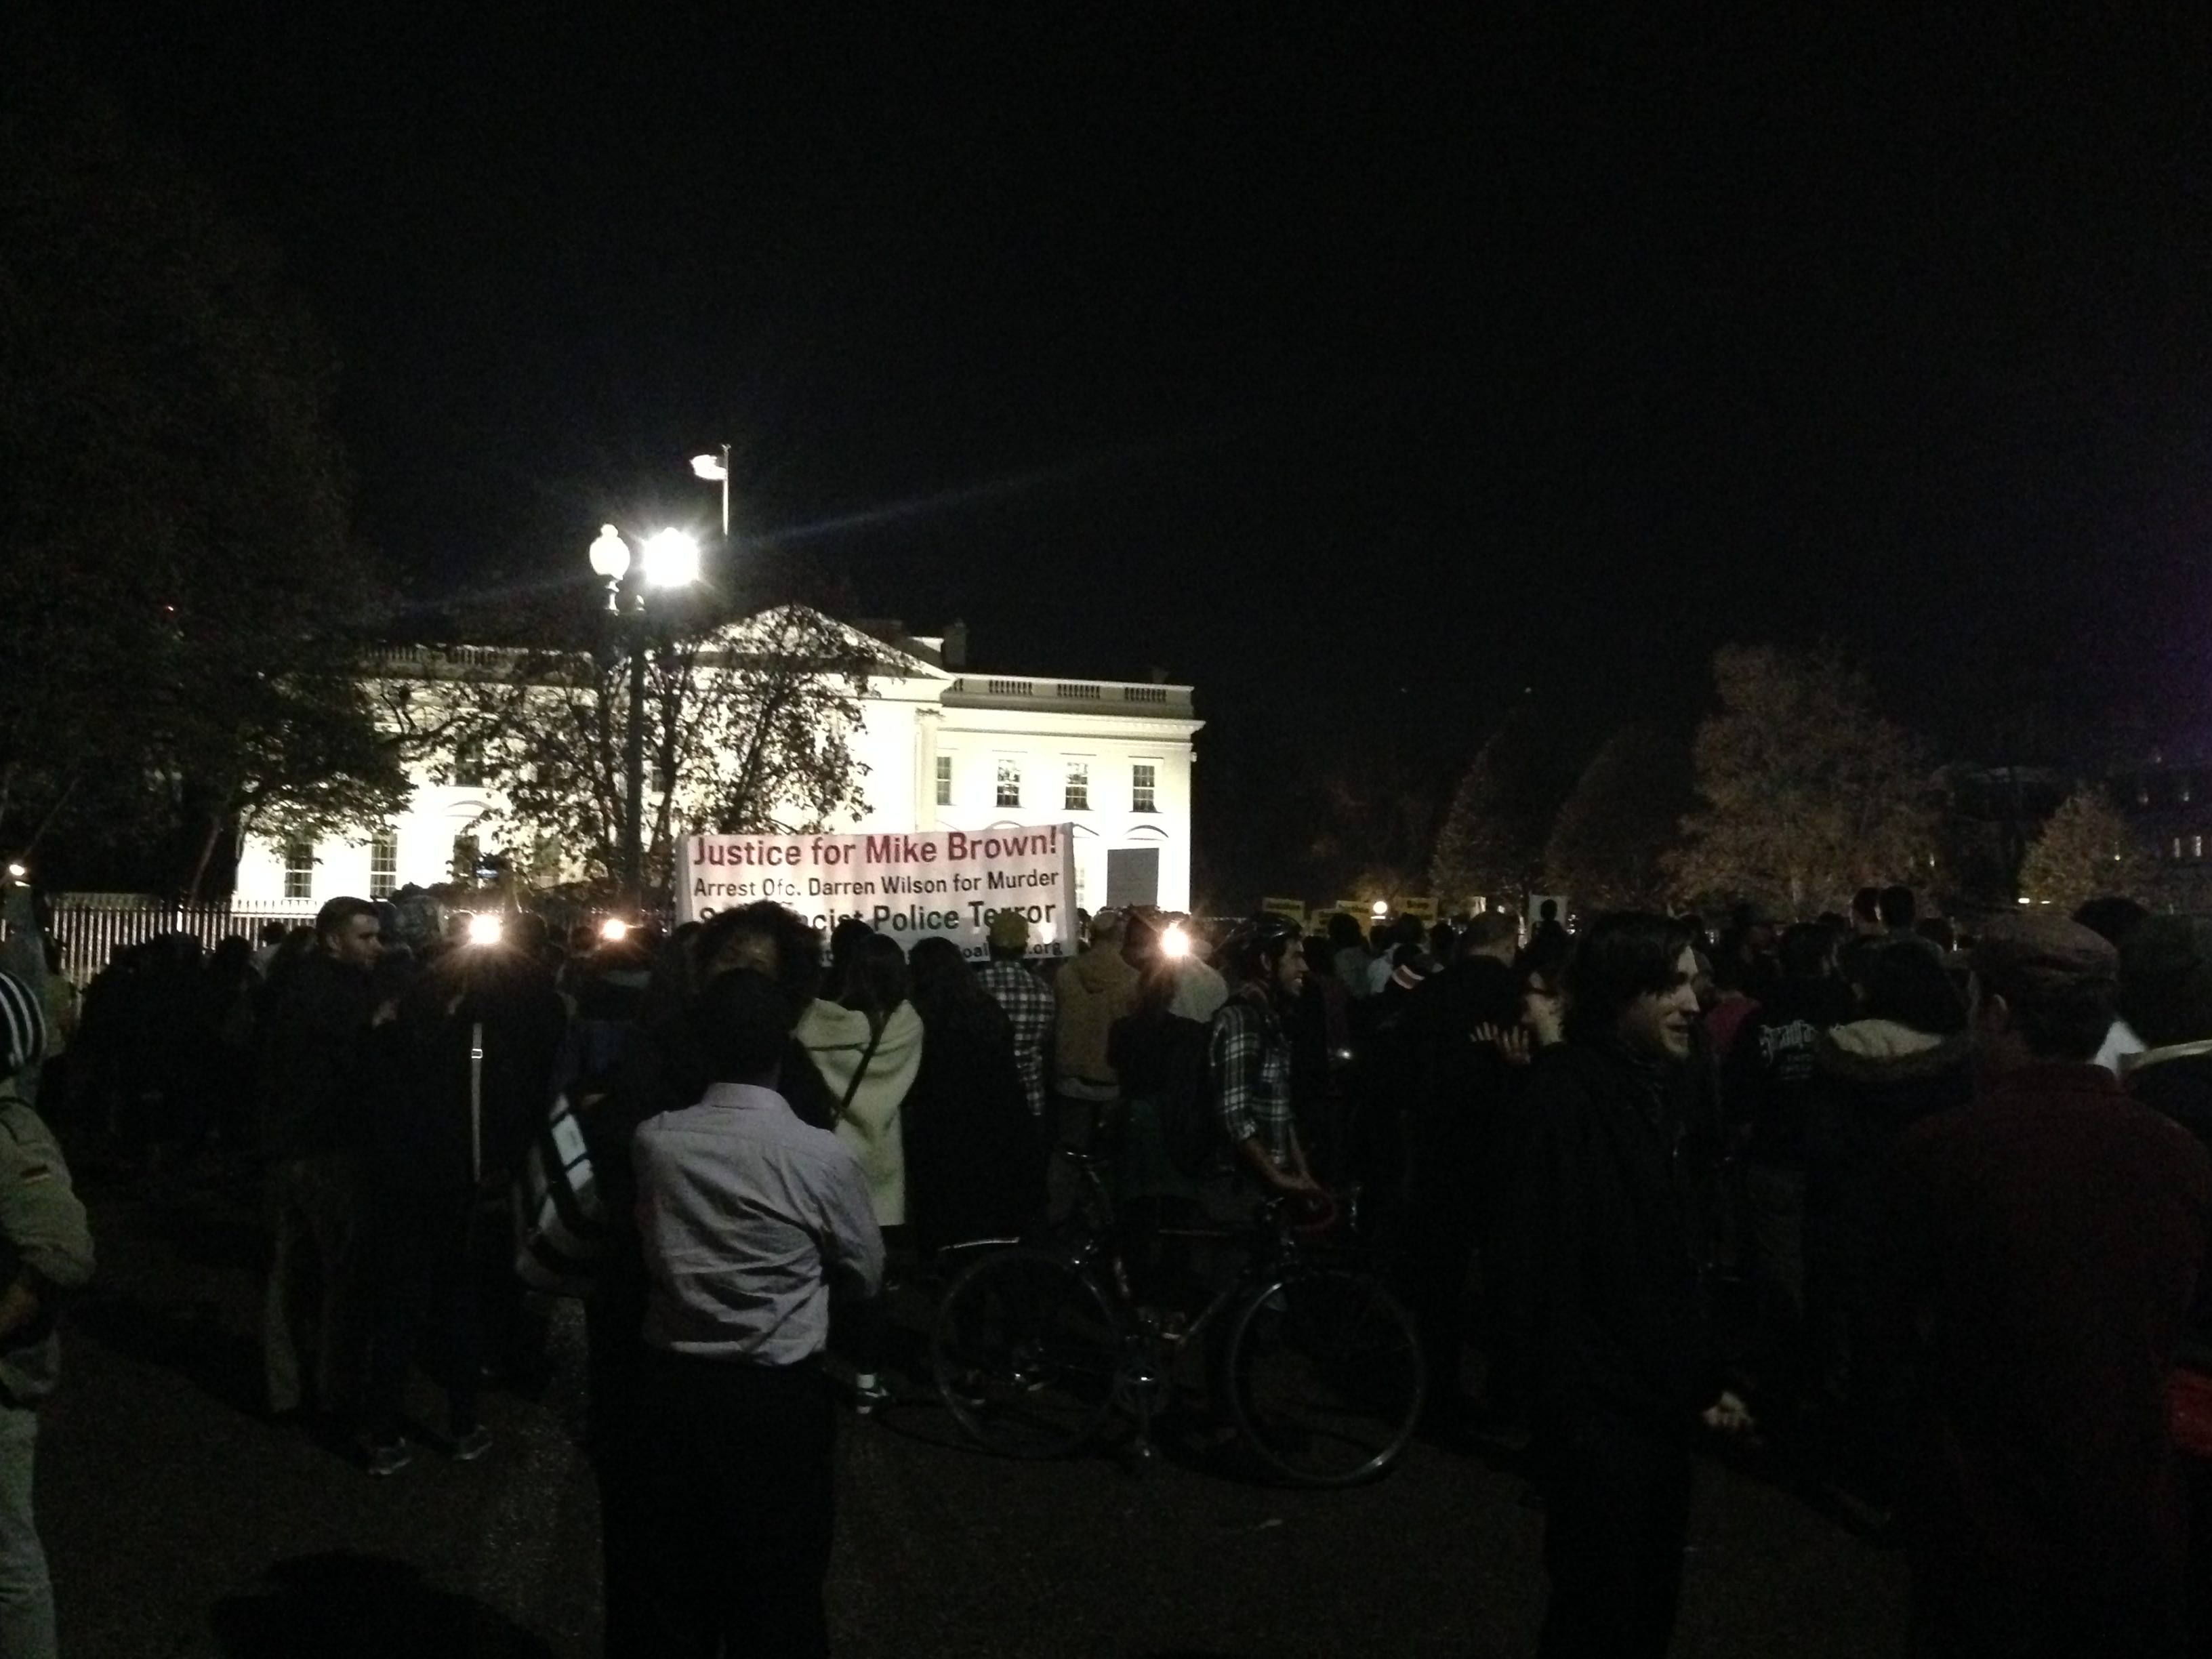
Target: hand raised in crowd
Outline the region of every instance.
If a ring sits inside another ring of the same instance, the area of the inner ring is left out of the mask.
[[[1478,1045],[1487,1044],[1495,1047],[1500,1056],[1511,1065],[1525,1066],[1530,1063],[1535,1045],[1528,1030],[1521,1025],[1500,1026],[1488,1022],[1476,1025],[1470,1033],[1470,1041]]]
[[[1731,1390],[1723,1390],[1717,1401],[1702,1413],[1700,1420],[1705,1427],[1717,1432],[1735,1436],[1748,1435],[1756,1430],[1756,1423],[1746,1402]]]

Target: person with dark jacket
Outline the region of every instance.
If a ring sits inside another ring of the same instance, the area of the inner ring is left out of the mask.
[[[544,969],[512,947],[471,945],[445,953],[402,998],[396,1020],[378,1032],[381,1059],[364,1146],[363,1278],[373,1312],[367,1403],[367,1468],[376,1476],[397,1473],[412,1456],[400,1424],[404,1383],[426,1322],[437,1331],[447,1400],[450,1452],[459,1462],[474,1461],[491,1445],[476,1411],[483,1350],[477,1297],[476,1243],[484,1195],[503,1193],[544,1109],[566,1013]]]
[[[1403,1026],[1416,1079],[1409,1117],[1409,1245],[1403,1265],[1408,1303],[1416,1316],[1429,1373],[1425,1413],[1440,1428],[1471,1413],[1461,1385],[1468,1282],[1477,1245],[1492,1224],[1503,1180],[1503,1130],[1512,1112],[1507,1097],[1525,1084],[1526,1066],[1514,1065],[1486,1034],[1519,1026],[1522,993],[1511,965],[1517,946],[1517,921],[1509,913],[1485,912],[1458,936],[1454,963],[1421,983],[1408,1000]]]
[[[1126,922],[1122,949],[1125,960],[1139,972],[1133,1008],[1109,1028],[1107,1054],[1125,1102],[1121,1152],[1114,1183],[1121,1205],[1149,1216],[1185,1218],[1198,1199],[1198,1182],[1170,1157],[1164,1114],[1177,1075],[1194,1066],[1202,1067],[1206,1026],[1172,1012],[1177,985],[1174,960],[1163,952],[1154,917],[1132,911]]]
[[[1660,916],[1626,913],[1600,918],[1581,939],[1567,972],[1567,1042],[1538,1056],[1532,1072],[1519,1193],[1517,1339],[1528,1362],[1534,1449],[1547,1510],[1546,1565],[1552,1584],[1539,1652],[1549,1658],[1661,1659],[1668,1646],[1678,1607],[1691,1493],[1691,1443],[1699,1424],[1735,1430],[1749,1423],[1741,1401],[1723,1389],[1699,1285],[1692,1176],[1685,1169],[1682,1070],[1692,1055],[1695,962],[1686,929]]]
[[[1850,989],[1831,971],[1837,941],[1824,927],[1799,923],[1784,931],[1780,945],[1780,970],[1741,1026],[1722,1064],[1723,1109],[1740,1142],[1738,1193],[1757,1292],[1763,1380],[1786,1394],[1796,1392],[1804,1378],[1804,1231],[1808,1109],[1815,1077],[1815,1050],[1821,1034],[1850,1018],[1853,1010]]]
[[[54,1393],[60,1377],[60,1346],[56,1325],[64,1298],[88,1281],[94,1269],[94,1251],[84,1206],[76,1195],[61,1147],[31,1103],[21,1097],[18,1080],[40,1060],[48,1029],[36,990],[11,974],[0,973],[0,1655],[49,1659],[57,1652],[53,1589],[33,1507],[40,1407]]]
[[[2130,1097],[2172,1119],[2212,1151],[2212,922],[2198,917],[2160,916],[2144,918],[2119,946],[2121,957],[2118,1014],[2147,1046],[2130,1060],[2125,1079]]]
[[[1992,923],[1973,952],[1972,1024],[1982,1079],[1971,1104],[1923,1121],[1898,1143],[1883,1183],[1887,1236],[1875,1336],[1909,1361],[1917,1383],[1908,1446],[1915,1651],[1938,1654],[2126,1654],[2132,1659],[2176,1659],[2184,1651],[2182,1499],[2166,1419],[2166,1383],[2212,1231],[2212,1157],[2179,1127],[2127,1097],[2110,1073],[2092,1063],[2113,1018],[2118,953],[2086,927],[2055,917],[2024,916]]]
[[[302,1399],[299,1331],[312,1323],[315,1356],[315,1406],[328,1417],[349,1410],[361,1334],[355,1290],[359,1170],[368,1081],[367,1044],[376,1008],[370,975],[380,956],[379,919],[372,904],[342,896],[325,902],[316,918],[314,946],[282,969],[270,987],[261,1080],[262,1137],[273,1255],[264,1306],[264,1360],[269,1409],[279,1416],[301,1408]],[[313,1288],[319,1313],[308,1320],[299,1305]]]
[[[1012,1024],[949,939],[918,940],[908,956],[911,1001],[921,1018],[924,1036],[921,1064],[902,1105],[908,1222],[916,1246],[926,1251],[964,1241],[1017,1236],[1044,1211],[1046,1189],[1039,1133],[1016,1062]]]
[[[1972,1089],[1966,1007],[1949,976],[1932,954],[1912,945],[1888,944],[1868,951],[1861,961],[1867,997],[1858,1018],[1836,1024],[1815,1038],[1804,1121],[1807,1173],[1804,1238],[1808,1354],[1835,1462],[1829,1474],[1857,1496],[1881,1508],[1891,1499],[1897,1437],[1888,1418],[1895,1391],[1865,1352],[1871,1275],[1881,1232],[1878,1186],[1887,1160],[1900,1137],[1922,1119],[1965,1103]]]
[[[2130,1097],[2174,1121],[2212,1152],[2212,922],[2198,917],[2137,917],[2118,946],[2121,956],[2118,1028],[2145,1046],[2129,1056],[2124,1084]],[[2193,1654],[2212,1651],[2212,1463],[2198,1456],[2188,1460],[2190,1561],[2186,1576]],[[2198,1377],[2212,1373],[2212,1259],[2207,1261],[2178,1355],[2179,1364]],[[2085,920],[2093,930],[2110,938],[2105,928]],[[2111,906],[2125,901],[2095,901]]]

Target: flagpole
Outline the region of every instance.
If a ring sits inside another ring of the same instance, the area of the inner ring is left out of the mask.
[[[702,479],[719,482],[720,485],[722,538],[726,548],[729,541],[730,532],[729,503],[731,445],[726,442],[720,446],[720,460],[709,453],[693,456],[691,462],[695,475]]]

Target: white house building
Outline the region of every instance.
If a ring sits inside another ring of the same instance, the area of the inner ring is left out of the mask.
[[[943,828],[972,830],[1067,823],[1074,826],[1078,902],[1087,908],[1140,902],[1186,910],[1189,902],[1193,738],[1200,728],[1189,685],[977,672],[964,668],[964,629],[947,638],[908,635],[896,624],[863,625],[879,669],[871,676],[852,750],[864,766],[865,811],[858,823],[825,828],[878,832]],[[242,847],[234,896],[244,902],[312,906],[342,894],[382,898],[404,885],[444,884],[501,848],[491,815],[500,804],[494,791],[461,778],[441,785],[417,765],[410,810],[365,841],[283,844],[250,835]],[[384,679],[430,682],[460,653],[402,647],[380,653],[370,672]]]

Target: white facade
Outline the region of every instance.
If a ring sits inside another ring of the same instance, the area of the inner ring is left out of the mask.
[[[1199,729],[1189,686],[977,673],[940,665],[934,640],[907,640],[896,649],[870,642],[886,668],[871,678],[853,753],[867,768],[860,783],[867,807],[859,823],[824,827],[874,832],[943,828],[968,830],[1068,823],[1074,826],[1078,903],[1091,910],[1109,902],[1152,902],[1178,911],[1189,905],[1193,738]],[[346,894],[377,898],[409,884],[428,887],[453,880],[457,838],[475,836],[484,854],[504,850],[487,815],[500,804],[494,790],[433,783],[418,766],[411,805],[380,842],[323,842],[307,852],[249,836],[241,854],[235,895],[240,901],[314,902]],[[425,654],[396,650],[380,659],[386,673],[404,679]]]

